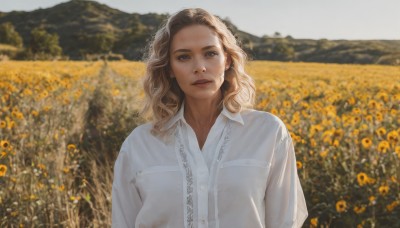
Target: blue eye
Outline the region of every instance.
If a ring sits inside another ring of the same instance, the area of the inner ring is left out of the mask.
[[[207,57],[212,57],[218,55],[218,52],[214,51],[210,51],[206,52],[206,54]]]
[[[182,61],[187,60],[191,57],[189,55],[185,54],[177,56],[177,60]]]

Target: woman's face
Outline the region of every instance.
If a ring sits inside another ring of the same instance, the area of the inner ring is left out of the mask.
[[[171,43],[170,52],[170,64],[172,71],[172,77],[175,77],[180,87],[185,94],[186,99],[191,100],[211,100],[220,98],[220,88],[224,81],[224,72],[229,67],[231,62],[224,50],[217,34],[205,25],[192,25],[183,28],[174,35]]]

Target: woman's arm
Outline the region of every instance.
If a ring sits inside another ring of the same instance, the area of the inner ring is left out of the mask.
[[[131,228],[135,227],[135,223],[137,215],[142,205],[141,199],[139,194],[134,184],[134,172],[132,168],[132,161],[129,153],[130,149],[128,141],[125,141],[122,146],[114,167],[114,177],[112,189],[112,228]]]
[[[266,227],[281,228],[296,227],[301,227],[308,214],[305,200],[297,172],[295,155],[292,141],[289,134],[286,132],[285,137],[277,143],[274,153],[266,191],[265,202],[266,209],[265,214]]]

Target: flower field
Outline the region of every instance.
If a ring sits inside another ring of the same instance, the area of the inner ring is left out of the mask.
[[[112,166],[123,140],[133,128],[145,121],[139,115],[141,92],[137,82],[144,72],[144,63],[129,62],[14,62],[0,62],[0,227],[110,227]],[[385,66],[266,62],[250,62],[246,68],[256,81],[257,89],[256,109],[270,112],[281,118],[290,130],[295,146],[298,171],[306,198],[310,216],[303,227],[400,227],[400,67]]]

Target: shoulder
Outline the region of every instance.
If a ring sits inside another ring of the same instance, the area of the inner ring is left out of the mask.
[[[246,109],[241,111],[242,119],[243,117],[244,126],[247,128],[254,128],[258,129],[262,132],[275,133],[277,137],[282,139],[288,136],[288,131],[283,121],[278,117],[268,112],[251,109]]]
[[[152,123],[149,122],[135,127],[125,139],[122,145],[122,148],[132,148],[134,144],[136,148],[142,144],[144,144],[151,143],[156,140],[155,135],[154,137],[152,133],[151,135]]]

